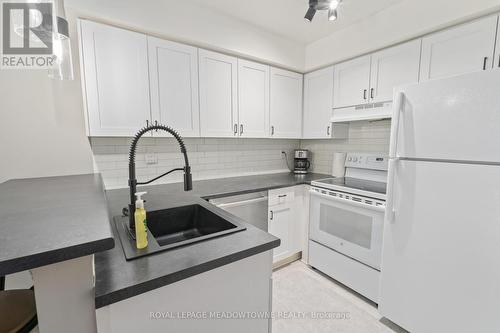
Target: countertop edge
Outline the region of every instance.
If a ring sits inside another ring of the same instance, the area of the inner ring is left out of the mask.
[[[95,301],[95,307],[98,309],[153,290],[175,283],[188,278],[226,265],[243,259],[272,249],[279,246],[281,241],[278,239],[275,240],[223,257],[202,263],[174,273],[154,279],[100,296],[96,296]]]
[[[7,260],[0,263],[0,276],[11,274],[22,271],[29,270],[44,266],[78,258],[114,248],[116,242],[112,236],[107,238],[102,239],[91,242],[45,252]]]

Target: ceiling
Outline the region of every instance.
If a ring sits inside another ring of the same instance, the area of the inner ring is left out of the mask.
[[[306,22],[303,18],[308,7],[308,0],[187,0],[193,3],[253,25],[264,30],[294,41],[304,44],[310,43],[327,36],[397,3],[404,0],[344,0],[339,9],[339,19],[335,22],[329,22],[326,17],[326,12],[317,12],[312,22]]]

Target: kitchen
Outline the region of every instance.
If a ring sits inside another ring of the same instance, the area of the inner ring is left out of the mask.
[[[57,68],[4,68],[0,69],[1,109],[2,163],[0,169],[0,274],[0,328],[6,332],[165,332],[284,332],[496,332],[499,272],[492,266],[498,247],[498,163],[496,152],[500,77],[499,1],[357,0],[331,1],[184,1],[156,0],[151,2],[66,0],[53,3],[59,39],[54,40]],[[9,35],[13,40],[29,30],[21,25]],[[137,246],[147,236],[147,247]]]

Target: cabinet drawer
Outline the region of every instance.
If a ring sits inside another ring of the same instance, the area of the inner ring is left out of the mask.
[[[283,204],[290,203],[294,201],[295,197],[295,193],[293,188],[287,188],[283,189],[273,190],[269,191],[269,206],[273,206]]]

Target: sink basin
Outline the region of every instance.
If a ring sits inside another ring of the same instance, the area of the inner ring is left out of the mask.
[[[227,231],[238,227],[200,205],[190,205],[159,211],[154,211],[148,214],[147,219],[147,227],[160,246],[164,246],[185,241],[216,234],[220,236],[219,232]]]
[[[222,216],[199,204],[195,204],[162,210],[147,212],[146,222],[148,230],[148,247],[144,249],[138,250],[135,245],[135,240],[129,231],[128,226],[128,219],[125,217],[115,217],[115,222],[125,255],[128,260],[185,245],[244,230],[247,228],[237,223],[230,222]]]

